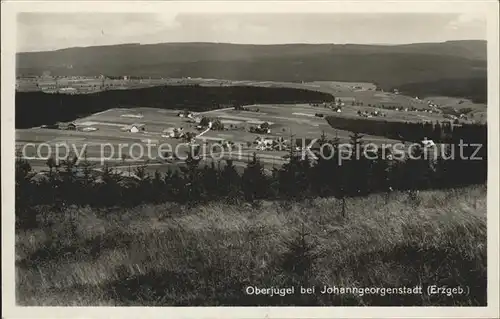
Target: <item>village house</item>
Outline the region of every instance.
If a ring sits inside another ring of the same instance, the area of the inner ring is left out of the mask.
[[[67,123],[60,122],[56,124],[56,127],[61,130],[76,130],[77,128],[76,124],[72,122],[68,123]]]
[[[178,138],[182,137],[183,133],[183,128],[182,128],[171,127],[164,130],[163,131],[163,135],[161,136],[165,137]]]
[[[135,133],[139,132],[140,131],[145,131],[145,124],[139,124],[135,123],[125,127],[124,130],[128,132]]]

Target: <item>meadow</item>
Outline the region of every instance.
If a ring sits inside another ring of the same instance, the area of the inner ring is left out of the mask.
[[[67,144],[75,152],[79,154],[84,151],[88,159],[101,165],[100,158],[113,158],[109,165],[124,166],[125,162],[129,164],[148,162],[152,167],[149,171],[173,169],[172,165],[158,158],[158,146],[152,146],[152,153],[157,159],[147,158],[147,153],[141,156],[139,149],[130,146],[136,143],[145,147],[148,141],[156,145],[167,143],[173,148],[185,140],[165,137],[161,133],[168,128],[181,127],[187,132],[201,133],[196,128],[197,124],[192,121],[176,116],[182,110],[140,107],[132,108],[113,108],[77,119],[73,122],[79,127],[77,131],[40,128],[16,129],[16,145],[19,150],[28,143],[39,145],[46,143],[52,146],[50,151],[53,156],[58,144]],[[198,115],[221,120],[225,127],[223,131],[211,130],[196,140],[200,143],[205,142],[212,144],[221,140],[228,140],[242,145],[242,156],[235,155],[236,165],[248,162],[254,151],[259,155],[268,168],[280,163],[287,151],[257,151],[254,146],[248,147],[260,134],[250,132],[250,127],[256,127],[264,122],[269,123],[273,133],[263,135],[272,138],[280,136],[288,140],[293,133],[295,139],[318,138],[324,133],[330,138],[337,136],[341,142],[349,142],[350,132],[331,127],[325,119],[314,116],[315,112],[322,112],[325,116],[337,114],[331,109],[314,107],[307,104],[257,104],[248,106],[249,111],[218,109],[200,113]],[[25,156],[34,157],[46,157],[51,155],[46,147],[31,147],[26,148]],[[377,144],[395,142],[385,137],[365,135],[363,140]],[[136,133],[126,132],[122,128],[135,123],[145,124],[145,131]],[[45,164],[46,160],[29,160],[36,170],[46,170]],[[61,156],[67,155],[66,149],[60,148]],[[87,127],[97,129],[89,132],[83,131]],[[111,147],[102,147],[107,144],[114,146],[112,153]],[[141,158],[133,162],[132,157]],[[266,156],[273,157],[266,161]],[[127,157],[122,159],[122,153]],[[188,151],[186,147],[180,149]]]
[[[388,196],[375,194],[346,200],[346,215],[341,214],[341,201],[333,198],[317,198],[301,202],[259,201],[252,204],[233,205],[217,201],[197,207],[172,203],[144,205],[132,208],[98,208],[67,206],[57,211],[47,206],[37,206],[37,227],[16,232],[16,292],[18,304],[28,306],[125,306],[134,306],[299,305],[387,306],[416,305],[459,305],[463,306],[486,305],[486,186],[480,186],[414,193],[396,192]],[[325,285],[347,287],[408,287],[423,286],[423,295],[323,295],[317,292]],[[247,295],[244,290],[248,286],[266,287],[316,286],[316,294],[279,296]],[[426,295],[427,285],[439,285],[468,287],[468,294],[448,296],[442,294]]]

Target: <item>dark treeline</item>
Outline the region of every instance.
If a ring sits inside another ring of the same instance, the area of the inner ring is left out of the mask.
[[[87,161],[81,160],[76,170],[73,157],[57,165],[50,158],[47,163],[50,170],[47,178],[35,180],[27,161],[19,158],[16,162],[16,217],[19,228],[31,225],[36,219],[34,207],[38,205],[49,205],[56,208],[71,204],[102,207],[115,206],[133,206],[145,203],[158,203],[172,201],[188,204],[197,204],[215,200],[220,200],[240,203],[246,201],[253,203],[264,198],[290,201],[322,196],[332,196],[343,199],[355,196],[362,196],[372,193],[386,193],[388,201],[392,190],[407,190],[414,194],[413,190],[446,188],[485,183],[487,176],[487,158],[486,127],[482,127],[482,134],[477,134],[478,128],[464,126],[455,129],[450,139],[452,144],[448,144],[436,159],[431,153],[438,151],[415,147],[412,151],[413,158],[396,159],[390,156],[392,150],[363,149],[362,134],[352,133],[350,143],[354,149],[360,149],[359,156],[354,156],[347,160],[339,161],[339,140],[331,140],[323,135],[319,140],[320,146],[328,143],[333,147],[324,147],[322,155],[315,162],[291,151],[291,160],[279,168],[275,168],[270,175],[255,156],[248,164],[243,173],[239,174],[230,160],[223,167],[214,163],[202,167],[195,153],[190,155],[180,171],[148,175],[143,166],[134,170],[137,178],[123,177],[108,167],[97,173]],[[480,148],[473,146],[459,147],[461,138],[466,143],[483,144]]]
[[[16,128],[27,128],[35,126],[55,124],[60,121],[69,121],[98,112],[112,108],[129,107],[151,107],[163,109],[187,109],[191,111],[204,111],[218,108],[225,104],[284,103],[301,103],[333,101],[334,97],[329,94],[307,90],[287,88],[271,88],[244,86],[226,87],[192,86],[167,86],[138,89],[105,91],[93,94],[78,95],[56,94],[49,94],[41,92],[16,92],[15,102],[16,106]]]
[[[431,96],[438,96],[442,95],[445,96],[466,98],[476,103],[487,103],[487,77],[478,77],[476,78],[442,79],[431,81],[402,84],[395,88],[405,95],[424,97]]]
[[[381,136],[396,140],[401,140],[415,142],[420,142],[425,137],[432,140],[437,143],[450,143],[454,140],[454,136],[466,136],[475,141],[485,141],[486,128],[486,124],[465,124],[455,125],[450,122],[439,122],[433,123],[429,122],[423,123],[401,122],[381,120],[377,119],[346,118],[334,116],[328,116],[327,120],[330,125],[337,129],[359,132],[365,134]],[[460,132],[467,132],[468,136]]]

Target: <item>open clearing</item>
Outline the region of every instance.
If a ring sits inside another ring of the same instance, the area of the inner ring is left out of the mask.
[[[190,85],[213,86],[252,86],[275,87],[284,87],[313,90],[332,94],[339,97],[346,96],[350,96],[358,98],[367,98],[382,93],[389,94],[385,97],[393,100],[395,94],[376,91],[376,85],[365,82],[316,81],[310,82],[277,82],[271,81],[233,80],[198,78],[176,78],[154,79],[147,79],[137,80],[133,79],[123,80],[125,79],[117,80],[88,78],[72,79],[59,78],[57,82],[60,87],[71,86],[83,89],[99,91],[102,84],[106,89],[125,88],[131,89],[135,88],[165,85]],[[18,85],[17,89],[21,91],[40,89],[47,85],[56,85],[56,79],[19,79],[16,81]],[[39,82],[39,89],[34,85]],[[478,106],[483,106],[483,104],[478,104]]]
[[[359,110],[364,111],[366,107],[379,107],[396,106],[406,108],[429,109],[427,101],[432,101],[440,107],[451,107],[459,109],[472,107],[475,121],[486,122],[486,105],[469,101],[465,99],[446,97],[417,98],[388,92],[377,91],[373,83],[357,82],[322,81],[306,82],[283,82],[261,81],[237,81],[218,79],[190,78],[144,79],[140,80],[122,79],[116,80],[89,78],[82,77],[77,79],[67,78],[61,78],[57,80],[60,86],[74,86],[84,93],[89,93],[102,91],[102,84],[106,90],[123,89],[132,89],[168,85],[233,86],[249,86],[304,89],[331,94],[345,102],[346,105],[351,105],[352,102],[361,103],[360,107],[353,105],[354,114]],[[45,85],[55,85],[56,79],[17,79],[18,90],[23,91],[39,90]],[[143,120],[140,115],[125,111],[121,117],[135,121]],[[421,118],[401,115],[390,116],[394,120],[403,120],[414,121],[421,120]],[[169,111],[162,110],[158,113],[170,114]],[[37,81],[42,83],[38,89],[35,85]],[[433,120],[432,116],[427,120]],[[242,116],[247,114],[242,112]]]
[[[151,164],[155,163],[155,169],[162,170],[162,164],[169,168],[173,163],[167,163],[159,157],[162,153],[159,148],[160,144],[168,143],[172,151],[176,148],[183,154],[190,148],[180,139],[162,137],[162,132],[168,128],[182,128],[186,132],[201,133],[196,128],[196,123],[190,119],[177,117],[178,110],[163,110],[152,108],[133,108],[129,109],[112,109],[73,121],[79,129],[75,131],[37,128],[16,130],[16,142],[19,147],[27,143],[47,143],[53,147],[62,143],[70,144],[72,153],[83,154],[84,150],[88,159],[99,162],[104,157],[113,165],[141,163],[147,162]],[[357,111],[375,109],[368,107],[345,105],[341,114],[329,108],[317,107],[307,104],[277,105],[255,105],[247,106],[247,110],[236,110],[229,108],[214,110],[199,115],[220,119],[225,125],[225,130],[221,131],[210,130],[197,139],[197,143],[208,143],[207,149],[225,140],[235,142],[241,155],[233,155],[237,162],[246,163],[255,151],[267,168],[281,164],[286,151],[274,151],[265,157],[264,151],[257,151],[254,146],[248,146],[259,136],[271,138],[282,137],[287,140],[294,139],[312,139],[319,138],[323,132],[328,138],[338,137],[341,143],[348,142],[351,132],[333,128],[325,121],[326,116],[358,117]],[[427,117],[419,113],[414,113],[384,110],[387,114],[387,119],[402,120],[442,119],[441,115],[424,113]],[[29,147],[25,155],[31,157],[49,157],[49,150],[46,146],[41,148]],[[364,135],[364,141],[377,144],[398,142],[379,136]],[[270,125],[271,134],[250,133],[249,129],[265,122]],[[134,133],[123,130],[135,124],[144,126],[144,130]],[[147,150],[148,140],[151,157],[141,149],[140,145]],[[59,154],[66,155],[66,149],[61,149]],[[86,128],[92,128],[96,131],[80,131]],[[322,113],[325,117],[317,117],[314,113]]]
[[[29,157],[35,168],[43,169],[45,160],[36,158],[54,156],[56,149],[63,158],[69,151],[64,147],[57,148],[57,145],[69,144],[70,148],[69,152],[80,154],[84,152],[88,160],[100,163],[104,157],[111,166],[143,164],[147,161],[151,167],[165,171],[172,168],[172,163],[166,163],[160,157],[159,144],[168,144],[173,151],[178,147],[179,153],[183,154],[189,151],[189,147],[182,139],[166,138],[162,136],[163,130],[174,127],[183,129],[187,132],[200,133],[196,128],[196,123],[191,122],[187,119],[178,117],[176,111],[165,112],[154,108],[137,108],[133,109],[112,109],[80,119],[74,121],[78,128],[76,131],[38,128],[16,130],[16,145],[19,150],[28,143],[35,144],[25,148],[25,156]],[[215,143],[219,143],[224,140],[229,140],[242,143],[251,142],[259,135],[240,130],[212,131],[197,140],[198,143],[208,142],[207,151]],[[242,154],[232,153],[233,158],[241,162],[248,162],[254,150],[247,147],[241,148]],[[282,157],[283,153],[277,153],[273,159],[262,159],[265,165],[283,164]],[[136,133],[124,131],[123,128],[133,124],[144,124],[144,130]],[[241,116],[242,120],[227,125],[256,122],[261,124],[264,120]],[[146,150],[149,143],[153,159],[149,157],[147,153],[141,153],[141,146]],[[131,114],[142,115],[140,119],[121,116],[125,114]],[[94,127],[96,131],[88,132],[80,131],[86,127]],[[50,145],[50,149],[45,146],[39,147],[42,143]],[[210,113],[210,117],[216,117],[214,113]],[[214,153],[221,149],[214,148]],[[171,150],[167,147],[162,150]],[[253,124],[245,124],[249,127]],[[136,158],[133,162],[130,158]]]
[[[175,85],[196,84],[213,86],[230,85],[243,85],[305,88],[332,94],[344,104],[340,113],[325,107],[306,104],[293,104],[253,105],[247,106],[247,110],[235,110],[231,108],[218,109],[200,113],[213,119],[217,118],[226,126],[224,131],[210,130],[196,141],[212,144],[227,140],[238,144],[243,155],[237,159],[242,163],[247,162],[250,155],[255,151],[260,157],[264,151],[257,151],[254,146],[246,147],[259,136],[272,138],[281,137],[288,139],[310,139],[319,138],[323,132],[328,138],[338,137],[341,143],[348,141],[351,132],[332,128],[325,119],[328,115],[359,119],[358,111],[370,113],[376,111],[385,113],[385,117],[362,118],[367,120],[408,121],[415,122],[430,121],[434,122],[447,120],[441,113],[418,112],[389,110],[383,107],[391,106],[429,110],[428,100],[442,107],[472,108],[476,118],[486,119],[486,106],[455,98],[439,97],[424,99],[378,91],[374,85],[369,83],[352,83],[328,81],[320,81],[308,83],[243,81],[230,81],[214,79],[158,79],[156,80],[115,80],[121,86],[147,85],[151,86],[168,84]],[[104,157],[113,158],[112,162],[125,161],[130,157],[137,157],[141,155],[139,145],[146,146],[148,140],[153,140],[157,146],[151,146],[153,156],[160,154],[158,144],[167,143],[173,148],[182,146],[183,140],[162,137],[162,132],[168,128],[181,128],[186,132],[200,133],[194,122],[177,116],[179,110],[169,110],[144,107],[136,108],[111,109],[73,121],[79,127],[77,131],[58,130],[37,128],[16,130],[16,145],[20,147],[27,143],[47,143],[53,146],[58,143],[71,143],[76,148],[72,151],[79,153],[85,144],[87,158],[98,160]],[[271,158],[262,159],[267,167],[283,162],[284,151],[274,151]],[[398,142],[379,136],[364,135],[364,141],[377,144]],[[249,133],[250,128],[258,126],[266,121],[270,126],[271,134]],[[27,156],[47,156],[48,149],[37,150],[33,148],[27,152]],[[144,125],[144,130],[136,133],[126,132],[125,128],[135,124]],[[171,167],[171,163],[156,162],[157,168],[162,169],[161,164]],[[95,83],[96,79],[88,80],[80,80]],[[320,112],[324,117],[314,116]],[[34,161],[38,165],[41,161]]]

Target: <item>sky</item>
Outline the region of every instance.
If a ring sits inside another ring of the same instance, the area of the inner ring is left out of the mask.
[[[58,50],[63,48],[130,43],[140,43],[145,44],[171,42],[209,42],[255,44],[304,43],[330,43],[343,44],[347,43],[368,44],[399,44],[423,42],[439,42],[454,40],[486,39],[486,17],[472,13],[464,14],[422,13],[386,13],[382,14],[352,13],[289,13],[285,14],[273,13],[266,14],[256,13],[247,14],[229,13],[214,14],[198,13],[19,13],[17,17],[17,52]]]

